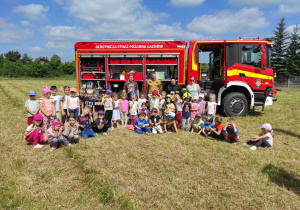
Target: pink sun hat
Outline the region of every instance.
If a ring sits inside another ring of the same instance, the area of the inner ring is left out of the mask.
[[[264,128],[268,130],[272,130],[272,127],[269,123],[265,123],[265,124],[259,126],[260,128]]]
[[[48,88],[44,88],[42,91],[43,96],[44,95],[50,92],[50,93],[54,92]]]

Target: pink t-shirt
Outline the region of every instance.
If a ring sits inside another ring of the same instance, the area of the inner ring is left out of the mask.
[[[128,104],[129,104],[128,100],[120,100],[119,105],[120,103],[121,111],[122,112],[124,113],[128,111]]]
[[[42,106],[45,111],[47,114],[47,115],[51,115],[53,114],[54,100],[53,98],[48,99],[42,98],[41,98],[39,102],[42,103]]]
[[[195,118],[195,116],[198,112],[198,110],[194,110],[196,111],[191,111],[191,118]],[[198,109],[199,105],[198,107],[198,103],[192,103],[192,109]]]
[[[49,138],[51,138],[53,135],[53,131],[51,126],[50,128],[46,130],[46,133]]]

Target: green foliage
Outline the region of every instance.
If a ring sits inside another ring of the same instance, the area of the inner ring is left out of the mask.
[[[76,71],[76,66],[74,62],[67,62],[65,63],[60,65],[59,67],[60,71],[67,75],[71,75],[75,73]]]
[[[290,40],[289,46],[287,48],[287,55],[286,64],[287,68],[285,74],[286,76],[290,77],[299,76],[300,74],[300,36],[298,35],[299,27],[297,23],[293,30],[293,33],[289,36]]]
[[[4,64],[4,61],[5,59],[3,54],[0,54],[0,68],[2,68]]]
[[[16,61],[20,60],[21,56],[21,54],[17,51],[10,51],[4,54],[5,58],[12,62],[16,62]]]
[[[27,55],[29,54],[25,53],[24,52],[22,59],[20,60],[24,63],[22,64],[30,64],[32,62],[32,58]]]

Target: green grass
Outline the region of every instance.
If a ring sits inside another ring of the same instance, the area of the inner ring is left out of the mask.
[[[32,145],[28,145],[23,137],[26,126],[26,113],[24,105],[29,89],[36,89],[39,98],[44,85],[55,85],[59,87],[64,85],[75,86],[75,80],[20,80],[6,80],[0,81],[0,156],[2,160],[0,164],[0,208],[7,209],[40,209],[44,208],[57,209],[209,209],[298,209],[300,205],[300,160],[299,156],[300,136],[299,124],[300,118],[300,91],[294,90],[278,91],[278,100],[272,107],[266,107],[264,113],[257,113],[251,112],[245,117],[237,117],[236,121],[241,137],[241,144],[237,146],[207,139],[183,132],[153,136],[142,136],[124,129],[116,129],[110,132],[108,136],[101,135],[94,139],[81,140],[74,148],[63,147],[50,154],[48,145],[41,149],[35,150]],[[275,135],[273,148],[263,149],[252,151],[247,147],[242,146],[250,137],[260,132],[259,125],[268,122],[273,126]],[[225,117],[223,121],[229,119]]]

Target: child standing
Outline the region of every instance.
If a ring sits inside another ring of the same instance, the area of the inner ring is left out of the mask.
[[[193,97],[192,100],[191,115],[191,122],[193,122],[196,115],[199,111],[198,99],[197,97]]]
[[[93,98],[93,92],[95,92],[91,89],[88,89],[87,92],[87,96],[83,99],[83,103],[82,110],[85,107],[90,107],[92,113],[92,117],[95,111],[95,100]],[[83,110],[82,111],[83,113]]]
[[[107,133],[107,131],[109,127],[107,124],[107,122],[104,118],[104,112],[101,110],[99,110],[98,113],[98,117],[95,121],[94,124],[95,126],[93,128],[94,132],[98,133],[102,133],[101,132],[105,135],[109,135]]]
[[[172,102],[171,98],[170,97],[166,97],[166,103],[165,116],[167,117],[168,116],[170,112],[175,112],[175,107],[173,103]]]
[[[137,122],[138,117],[137,116],[137,112],[132,112],[131,115],[131,125],[127,125],[127,127],[130,131],[131,130],[135,131],[135,125],[134,127],[136,120]]]
[[[182,130],[183,132],[186,127],[186,131],[190,132],[189,131],[190,124],[191,110],[191,103],[188,101],[190,101],[190,97],[186,97],[184,101],[184,102],[181,107],[182,109]]]
[[[56,112],[55,116],[53,116],[57,119],[60,119],[60,108],[62,97],[61,95],[57,95],[58,91],[57,87],[55,86],[51,86],[50,89],[51,90],[53,91],[50,98],[53,98],[54,100],[54,104]]]
[[[43,118],[40,114],[36,114],[33,118],[32,124],[27,127],[24,137],[27,142],[33,142],[34,148],[41,148],[45,145],[40,145],[39,142],[44,142],[45,139],[43,133],[44,135],[45,131],[43,127]]]
[[[68,122],[66,124],[65,122],[64,130],[62,134],[63,136],[67,138],[67,140],[71,143],[78,143],[79,141],[79,134],[78,136],[79,124],[78,126],[76,115],[73,113],[72,112],[69,116]]]
[[[203,135],[206,137],[211,134],[211,127],[212,129],[214,125],[213,120],[213,118],[209,116],[208,115],[205,119],[205,122],[203,126],[202,131]]]
[[[68,86],[64,86],[63,90],[63,94],[61,102],[61,106],[62,120],[61,119],[62,124],[64,124],[67,118],[67,101],[70,96],[70,87]]]
[[[28,94],[30,99],[26,100],[25,105],[25,107],[27,111],[27,125],[31,125],[33,121],[33,117],[37,114],[39,113],[39,111],[40,107],[39,102],[36,98],[36,91],[32,90],[30,90]]]
[[[111,126],[111,121],[113,113],[113,100],[111,96],[112,96],[112,92],[111,90],[107,90],[103,100],[102,103],[104,106],[105,114],[104,118],[105,118],[107,122],[109,127],[113,130],[113,126]]]
[[[114,110],[113,108],[112,123],[111,129],[115,128],[114,127],[114,123],[116,123],[117,127],[118,128],[119,128],[120,112],[120,107],[119,103],[120,101],[118,99],[118,94],[116,93],[115,92],[112,96],[113,100],[113,104]]]
[[[164,123],[164,128],[165,132],[171,133],[172,131],[176,133],[177,135],[178,133],[178,132],[175,119],[175,114],[174,112],[170,112],[165,122]]]
[[[61,146],[62,145],[74,146],[70,144],[62,134],[62,129],[63,129],[62,125],[59,121],[59,119],[55,119],[56,123],[55,121],[52,125],[46,132],[49,138],[49,142],[51,149],[50,147],[50,151],[52,151]]]
[[[176,94],[174,98],[174,102],[176,110],[176,120],[178,124],[178,127],[181,127],[182,123],[182,100],[179,95],[180,94]]]
[[[191,126],[191,133],[192,135],[194,131],[198,133],[196,134],[199,134],[200,135],[202,131],[202,129],[204,125],[204,123],[201,118],[200,114],[196,114]]]
[[[239,143],[239,138],[240,138],[237,126],[236,126],[234,118],[229,118],[224,127],[222,133],[223,134],[225,139],[228,143],[232,143],[236,145],[240,144]]]
[[[199,99],[198,104],[199,110],[198,114],[199,113],[202,119],[203,122],[204,120],[205,112],[205,108],[206,102],[204,100],[204,94],[202,93],[199,94]]]
[[[208,103],[207,101],[207,106],[206,110],[207,116],[209,116],[213,118],[214,120],[216,112],[216,107],[217,103],[216,102],[216,98],[215,94],[211,94],[209,97],[210,101]]]
[[[76,97],[76,88],[71,88],[70,91],[71,95],[67,100],[67,112],[68,118],[72,113],[75,114],[77,120],[79,113],[80,102],[78,97]]]
[[[149,94],[150,102],[150,111],[154,108],[159,109],[159,99],[160,101],[159,97],[159,93],[158,90],[153,90],[152,93],[153,94]]]
[[[129,112],[131,113],[134,112],[138,112],[138,102],[136,101],[137,99],[137,95],[138,94],[135,93],[131,94],[131,101],[129,102],[130,110]]]
[[[86,139],[90,136],[95,138],[97,136],[95,132],[91,129],[90,122],[94,122],[93,121],[92,115],[90,107],[86,106],[83,110],[83,112],[79,117],[79,127],[83,128],[82,129],[81,134],[84,139]]]
[[[138,100],[138,112],[139,114],[142,109],[142,104],[145,103],[146,103],[145,93],[141,92],[143,93],[138,94],[140,95],[140,98]]]
[[[160,116],[163,120],[164,121],[165,119],[165,115],[166,103],[165,99],[166,97],[166,93],[164,90],[161,94],[159,104]],[[152,111],[151,108],[150,110]]]
[[[144,134],[145,131],[148,135],[151,131],[149,127],[148,128],[149,124],[145,119],[146,115],[144,112],[142,112],[139,114],[139,118],[136,121],[134,125],[136,129],[135,130],[136,132],[140,134]]]
[[[120,107],[120,114],[122,126],[128,127],[127,126],[127,121],[128,109],[128,105],[129,103],[127,99],[126,98],[127,96],[124,92],[122,95],[122,99],[119,103]]]
[[[210,129],[211,133],[211,137],[213,138],[222,139],[223,135],[222,136],[222,131],[224,127],[222,124],[222,118],[220,117],[216,117],[215,120],[215,124],[212,129],[211,127]]]
[[[43,119],[43,125],[45,130],[47,130],[49,125],[50,126],[51,126],[53,122],[54,117],[56,113],[55,110],[54,101],[55,100],[50,98],[52,91],[48,88],[44,88],[42,91],[43,96],[40,100],[39,102],[40,106],[40,109],[42,113]]]
[[[83,99],[84,101],[85,95],[85,89],[80,89],[78,97],[80,102],[79,113],[80,115],[82,112],[82,111],[84,104]]]
[[[142,103],[142,110],[141,108],[140,113],[143,112],[147,115],[146,116],[145,118],[147,122],[149,118],[149,110],[147,109],[147,105],[144,101],[144,103]]]
[[[244,143],[245,147],[247,145],[253,145],[253,146],[249,148],[252,150],[256,150],[258,146],[259,147],[272,147],[273,145],[273,139],[274,137],[272,127],[269,123],[265,123],[265,124],[258,126],[260,127],[262,132],[256,136],[252,137],[247,143]]]
[[[155,134],[159,133],[163,133],[163,131],[160,125],[161,123],[161,119],[159,115],[158,114],[158,110],[154,108],[153,110],[152,108],[151,115],[149,122],[149,123],[152,127],[152,133]]]

